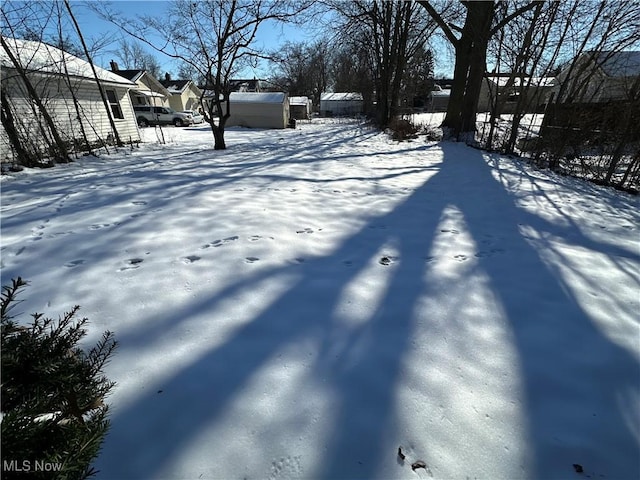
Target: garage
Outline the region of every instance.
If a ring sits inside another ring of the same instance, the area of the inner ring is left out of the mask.
[[[249,128],[282,129],[287,127],[289,122],[290,114],[289,98],[287,94],[282,92],[234,92],[230,94],[230,116],[227,121],[226,126],[239,126]]]
[[[348,92],[338,92],[334,93],[322,93],[320,101],[320,114],[323,116],[355,116],[363,112],[363,98],[360,93]]]

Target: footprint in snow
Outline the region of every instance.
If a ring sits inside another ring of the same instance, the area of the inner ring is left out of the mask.
[[[89,228],[89,230],[97,230],[110,227],[112,225],[116,226],[119,224],[117,223],[111,224],[105,223],[101,223],[103,224],[93,224],[87,228]]]
[[[397,257],[389,256],[390,255],[385,255],[380,258],[379,263],[384,266],[386,266],[390,265],[396,261],[397,259]]]
[[[127,270],[136,269],[140,267],[140,265],[144,260],[140,258],[132,258],[127,260],[126,259],[126,264],[128,265],[117,270],[119,271],[123,271]]]
[[[239,237],[237,236],[230,236],[232,237],[227,237],[223,239],[217,239],[208,244],[206,244],[202,247],[200,248],[219,247],[228,244],[235,241],[239,239]]]
[[[68,268],[72,268],[76,267],[85,263],[86,262],[82,259],[77,259],[79,260],[74,260],[66,263],[64,266]]]
[[[309,228],[305,228],[302,230],[297,230],[296,233],[299,234],[310,234],[314,232],[313,229]]]
[[[201,257],[194,255],[191,255],[187,256],[182,258],[184,259],[182,259],[185,264],[188,264],[193,263],[201,259]]]
[[[494,255],[504,253],[504,250],[500,248],[496,248],[486,251],[480,251],[474,254],[474,256],[479,258],[490,257]]]

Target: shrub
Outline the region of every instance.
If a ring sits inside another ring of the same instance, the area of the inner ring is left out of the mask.
[[[79,308],[75,307],[56,321],[36,313],[28,327],[18,324],[9,313],[16,304],[17,294],[28,284],[19,277],[9,286],[3,286],[0,305],[1,321],[1,414],[2,479],[24,478],[35,479],[84,479],[96,473],[89,465],[96,456],[109,425],[107,417],[108,409],[103,400],[115,384],[104,377],[103,368],[116,347],[112,332],[106,331],[99,342],[87,353],[76,345],[86,334],[84,328],[88,319],[74,320]]]
[[[390,123],[388,127],[391,133],[391,137],[395,140],[402,141],[417,138],[418,127],[409,120],[402,118],[393,118]]]

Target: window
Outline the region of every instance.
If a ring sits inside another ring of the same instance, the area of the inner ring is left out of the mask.
[[[110,105],[113,116],[117,119],[125,119],[120,106],[118,99],[114,90],[106,90],[107,99]]]

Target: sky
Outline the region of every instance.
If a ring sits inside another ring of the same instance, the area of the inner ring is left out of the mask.
[[[112,35],[116,38],[128,35],[111,23],[102,19],[86,6],[87,1],[71,1],[72,5],[83,33],[91,38],[98,38],[108,35]],[[268,50],[276,49],[287,41],[305,41],[311,38],[311,33],[301,27],[267,24],[260,26],[256,44],[261,46]],[[110,2],[114,10],[122,12],[124,16],[133,18],[139,15],[148,15],[161,18],[172,3],[168,0],[149,0],[145,1],[131,0],[118,0]],[[178,66],[174,60],[146,46],[144,47],[155,56],[162,66],[162,71],[177,74]],[[105,68],[109,68],[110,59],[116,59],[117,44],[114,44],[113,50],[98,56],[93,61]],[[243,76],[255,77],[266,74],[266,69],[246,70]]]
[[[130,37],[108,21],[102,19],[86,5],[97,0],[70,0],[73,10],[81,29],[89,44],[108,38],[113,38],[113,43],[95,55],[93,59],[97,65],[109,69],[111,60],[119,61],[117,53],[120,39],[125,38],[131,41]],[[316,18],[308,27],[266,23],[259,28],[256,45],[262,47],[266,50],[276,50],[287,41],[293,42],[312,41],[317,32],[313,27],[317,28],[318,22]],[[170,0],[118,0],[109,2],[113,9],[120,12],[126,17],[134,18],[139,15],[147,15],[162,18],[171,3]],[[435,38],[434,48],[437,52],[436,59],[436,78],[449,75],[453,59],[444,42]],[[178,71],[179,66],[176,61],[154,50],[150,47],[142,45],[160,62],[162,72],[168,72],[175,76]],[[269,65],[264,61],[257,69],[248,69],[241,73],[243,77],[254,78],[252,77],[265,78],[269,73]],[[11,1],[12,6],[22,2]]]

